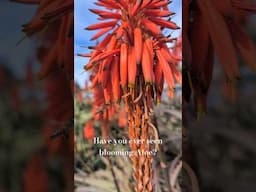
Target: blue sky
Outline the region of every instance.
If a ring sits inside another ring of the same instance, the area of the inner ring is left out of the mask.
[[[75,36],[74,40],[75,44],[74,48],[75,54],[75,61],[74,65],[75,73],[75,80],[81,85],[83,85],[85,80],[88,76],[86,72],[84,72],[83,67],[88,61],[88,60],[89,59],[76,56],[77,53],[86,53],[90,52],[85,48],[80,47],[85,46],[94,45],[96,41],[90,41],[90,39],[95,32],[96,31],[88,31],[83,29],[86,27],[94,23],[98,22],[98,20],[96,20],[96,15],[91,13],[88,9],[91,8],[100,8],[93,3],[97,1],[95,0],[75,0],[75,21],[74,25],[75,29]],[[182,16],[181,4],[181,0],[173,0],[173,1],[170,5],[170,9],[176,13],[177,14],[173,17],[173,21],[175,21],[180,27],[182,22],[181,20]],[[179,36],[179,35],[181,31],[179,30],[178,30],[173,33],[173,36]]]

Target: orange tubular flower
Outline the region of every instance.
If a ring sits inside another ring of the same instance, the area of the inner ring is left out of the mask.
[[[93,125],[91,121],[88,121],[85,125],[83,130],[83,134],[84,138],[89,140],[93,139],[95,135],[94,130],[94,129]]]
[[[152,121],[154,116],[153,109],[154,101],[157,102],[161,101],[161,96],[165,79],[167,82],[171,91],[175,88],[175,83],[181,83],[181,76],[177,68],[177,64],[181,59],[181,39],[178,40],[165,35],[161,32],[165,28],[172,31],[180,28],[168,17],[175,14],[169,10],[168,6],[171,1],[167,0],[145,0],[141,1],[135,0],[122,0],[118,1],[110,0],[98,0],[95,4],[104,9],[91,9],[90,11],[99,16],[100,23],[91,25],[86,28],[88,30],[100,30],[91,38],[96,41],[100,36],[102,39],[93,49],[91,53],[78,55],[91,58],[85,68],[86,70],[90,70],[92,75],[91,84],[96,102],[93,110],[97,111],[102,108],[101,116],[110,117],[109,109],[113,108],[119,98],[124,102],[128,121],[128,134],[130,139],[143,139],[158,138],[157,129]],[[153,156],[135,156],[131,157],[134,171],[133,176],[136,182],[135,187],[135,191],[140,192],[145,191],[152,192],[154,187],[152,181],[153,174],[152,171]],[[133,151],[137,152],[137,150],[149,151],[153,148],[158,149],[158,146],[141,144],[140,145],[131,144],[130,146]],[[177,40],[178,47],[173,51],[167,47],[167,43],[175,43]],[[108,130],[106,126],[104,133],[104,138]],[[94,114],[98,117],[99,113]]]
[[[208,92],[212,77],[213,70],[214,54],[216,54],[223,70],[227,84],[231,84],[223,87],[232,87],[236,80],[240,78],[238,59],[236,53],[238,53],[245,62],[252,70],[256,70],[256,48],[252,41],[245,32],[241,26],[242,23],[247,15],[255,13],[256,7],[256,3],[249,0],[224,0],[220,1],[206,0],[183,0],[183,32],[184,46],[184,63],[186,71],[184,71],[184,78],[185,82],[184,89],[184,97],[185,101],[189,101],[190,95],[193,90],[197,112],[200,114],[206,112],[206,101]]]

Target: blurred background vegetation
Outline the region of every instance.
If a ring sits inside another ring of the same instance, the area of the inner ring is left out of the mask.
[[[194,114],[193,105],[186,106],[186,111],[188,118],[188,124],[191,147],[189,152],[193,159],[192,165],[198,176],[200,184],[201,191],[210,192],[230,192],[255,191],[256,187],[255,178],[256,180],[256,129],[256,102],[255,104],[256,92],[255,88],[256,82],[256,77],[255,72],[250,71],[244,63],[240,62],[241,75],[242,79],[238,81],[234,87],[230,88],[225,87],[222,73],[218,61],[216,61],[213,80],[208,97],[208,110],[205,116],[198,120],[194,119]],[[256,44],[256,38],[255,17],[251,17],[246,24],[247,33],[251,36]],[[185,151],[183,154],[188,155]]]

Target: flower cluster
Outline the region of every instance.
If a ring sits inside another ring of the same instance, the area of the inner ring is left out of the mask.
[[[250,38],[243,29],[243,20],[249,15],[255,12],[256,8],[256,3],[249,0],[225,0],[219,1],[207,0],[183,0],[183,24],[184,56],[184,88],[184,98],[188,102],[192,91],[195,101],[195,105],[199,114],[206,111],[207,101],[207,96],[212,79],[214,59],[214,55],[216,54],[223,70],[225,76],[227,87],[232,87],[236,80],[240,79],[239,64],[237,54],[238,52],[240,56],[252,70],[256,70],[256,59],[255,55],[256,51],[256,47]]]

